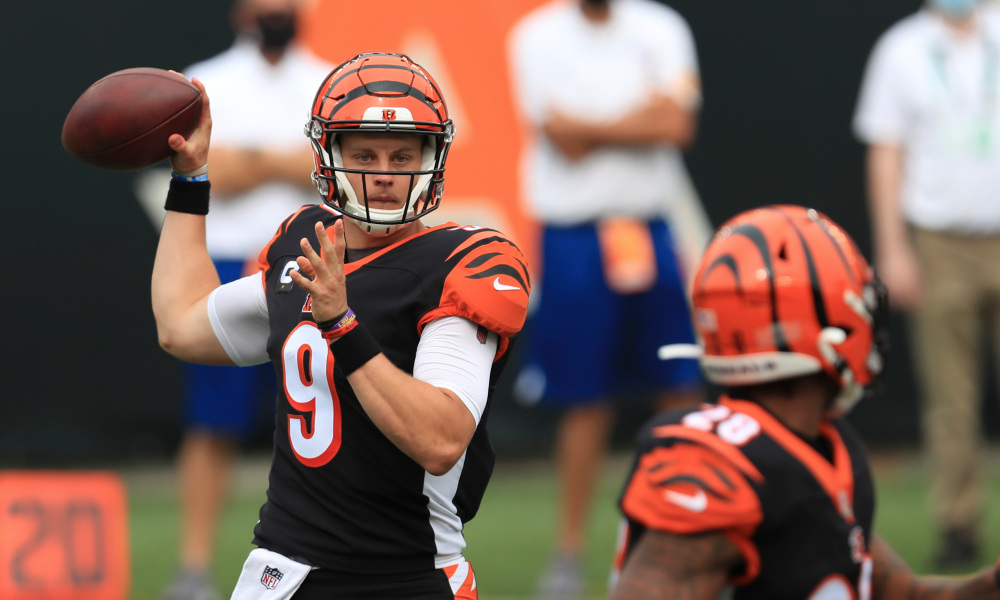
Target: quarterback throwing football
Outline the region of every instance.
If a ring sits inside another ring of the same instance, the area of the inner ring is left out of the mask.
[[[312,176],[324,203],[304,207],[286,219],[260,254],[258,274],[221,286],[205,247],[204,215],[208,209],[207,156],[212,122],[206,92],[201,124],[189,137],[171,136],[173,178],[152,277],[152,301],[162,347],[187,362],[246,365],[271,361],[279,381],[274,449],[267,496],[254,532],[255,549],[248,558],[232,598],[382,598],[440,599],[478,597],[473,571],[463,557],[463,524],[475,515],[492,470],[494,455],[485,429],[490,393],[525,317],[531,282],[524,258],[516,246],[498,231],[452,223],[429,227],[420,219],[440,205],[445,163],[455,130],[440,89],[428,73],[405,56],[387,52],[358,55],[335,69],[319,86],[304,133],[312,140],[316,169]]]

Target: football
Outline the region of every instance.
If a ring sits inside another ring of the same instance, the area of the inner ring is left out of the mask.
[[[130,68],[107,75],[90,86],[76,101],[67,115],[62,130],[62,144],[71,155],[92,166],[113,171],[130,171],[152,166],[172,154],[167,141],[174,132],[187,137],[196,127],[202,113],[201,91],[181,75],[157,68]]]

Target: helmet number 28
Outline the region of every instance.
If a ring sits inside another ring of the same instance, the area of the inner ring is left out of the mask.
[[[315,325],[311,323],[302,323],[286,338],[282,351],[284,393],[291,407],[299,413],[289,413],[287,420],[289,443],[298,460],[308,467],[319,467],[328,463],[339,450],[341,442],[341,424],[340,403],[333,384],[333,373],[334,359],[328,345]]]

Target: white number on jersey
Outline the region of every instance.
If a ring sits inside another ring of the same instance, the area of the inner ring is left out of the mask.
[[[722,405],[715,405],[703,410],[687,414],[682,420],[683,425],[704,431],[709,432],[715,429],[717,435],[725,441],[735,446],[740,446],[744,445],[757,436],[761,430],[759,422],[747,415],[740,413],[733,413],[729,407]]]
[[[311,467],[322,467],[335,456],[341,445],[341,425],[340,402],[333,385],[333,370],[334,360],[328,344],[314,324],[302,322],[286,339],[282,351],[285,394],[293,408],[306,414],[289,414],[288,419],[288,431],[291,448],[300,462]]]

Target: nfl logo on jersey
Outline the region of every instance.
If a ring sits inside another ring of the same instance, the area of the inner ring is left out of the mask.
[[[273,568],[269,566],[265,566],[261,579],[261,583],[267,588],[272,590],[275,589],[278,583],[283,576],[283,573],[277,568]]]

